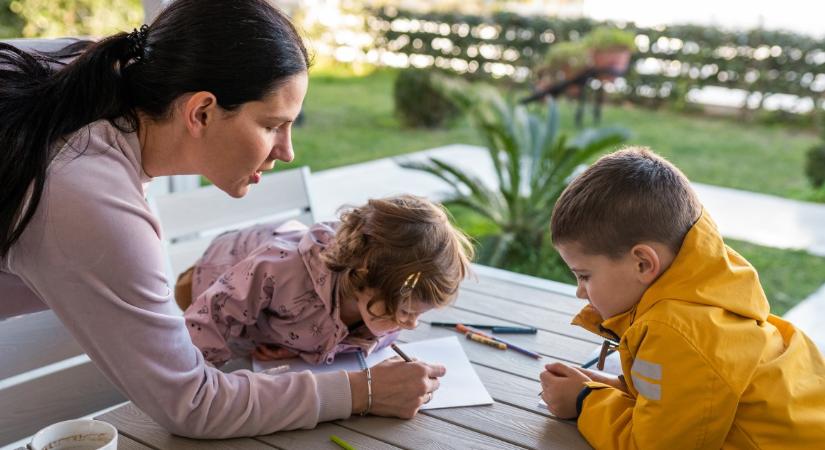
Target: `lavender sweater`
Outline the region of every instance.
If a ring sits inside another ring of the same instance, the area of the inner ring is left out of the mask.
[[[334,241],[338,222],[317,223],[310,228],[295,220],[284,223],[265,223],[225,233],[214,239],[201,258],[195,263],[192,278],[192,303],[184,314],[192,341],[200,349],[207,360],[217,365],[225,362],[234,356],[248,354],[255,344],[273,344],[292,350],[310,364],[331,363],[337,353],[360,351],[368,354],[391,343],[397,337],[398,331],[377,338],[363,325],[350,332],[340,316],[342,302],[355,300],[340,297],[334,288],[339,275],[329,270],[321,259],[321,253]]]
[[[106,121],[96,122],[74,134],[50,164],[45,191],[35,217],[0,265],[0,269],[15,275],[51,308],[110,381],[154,420],[174,433],[190,437],[219,438],[266,434],[285,429],[312,428],[319,422],[348,417],[351,413],[351,395],[346,373],[314,374],[309,372],[269,375],[242,370],[226,374],[208,365],[192,342],[167,285],[158,219],[152,215],[144,197],[144,184],[151,179],[142,171],[140,147],[135,133],[123,134]]]

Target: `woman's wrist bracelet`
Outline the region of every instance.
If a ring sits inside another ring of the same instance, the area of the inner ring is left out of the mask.
[[[364,369],[367,377],[367,406],[365,410],[359,415],[364,416],[370,413],[372,405],[372,399],[373,395],[372,392],[372,388],[371,381],[372,383],[371,375],[371,371],[369,367]]]

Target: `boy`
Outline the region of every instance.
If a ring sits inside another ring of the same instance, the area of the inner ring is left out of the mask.
[[[644,148],[630,148],[603,157],[569,185],[555,206],[551,226],[553,243],[578,280],[577,296],[590,302],[572,322],[618,343],[624,376],[615,379],[559,363],[547,365],[541,376],[543,397],[552,413],[561,418],[578,418],[578,429],[594,448],[816,448],[825,444],[825,362],[813,343],[794,326],[771,314],[756,272],[745,259],[724,244],[712,220],[702,208],[686,177],[674,166]]]

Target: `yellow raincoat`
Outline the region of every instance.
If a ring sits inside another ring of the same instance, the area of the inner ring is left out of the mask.
[[[825,362],[814,344],[791,324],[769,313],[769,306],[755,271],[746,260],[725,245],[708,215],[704,213],[686,237],[680,251],[672,264],[646,292],[633,309],[603,321],[597,312],[588,304],[572,322],[606,337],[620,338],[619,352],[629,393],[591,381],[582,395],[578,428],[590,444],[598,449],[714,449],[719,448],[804,449],[825,448]]]

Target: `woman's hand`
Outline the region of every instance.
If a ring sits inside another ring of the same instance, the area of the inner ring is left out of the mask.
[[[286,348],[275,345],[265,344],[258,344],[252,354],[253,358],[259,361],[268,361],[293,358],[298,354]]]
[[[372,405],[369,412],[374,415],[397,417],[408,419],[414,417],[422,405],[431,399],[434,391],[438,389],[440,383],[438,379],[446,373],[446,368],[440,365],[430,364],[417,361],[406,362],[397,356],[386,360],[371,368],[372,382]],[[348,372],[352,395],[353,413],[360,413],[367,409],[367,382],[365,372]]]
[[[584,387],[584,383],[591,380],[587,375],[578,369],[561,363],[554,363],[545,365],[545,371],[540,374],[542,390],[542,398],[548,406],[548,410],[557,417],[563,419],[571,419],[577,417],[576,404],[577,396]]]

